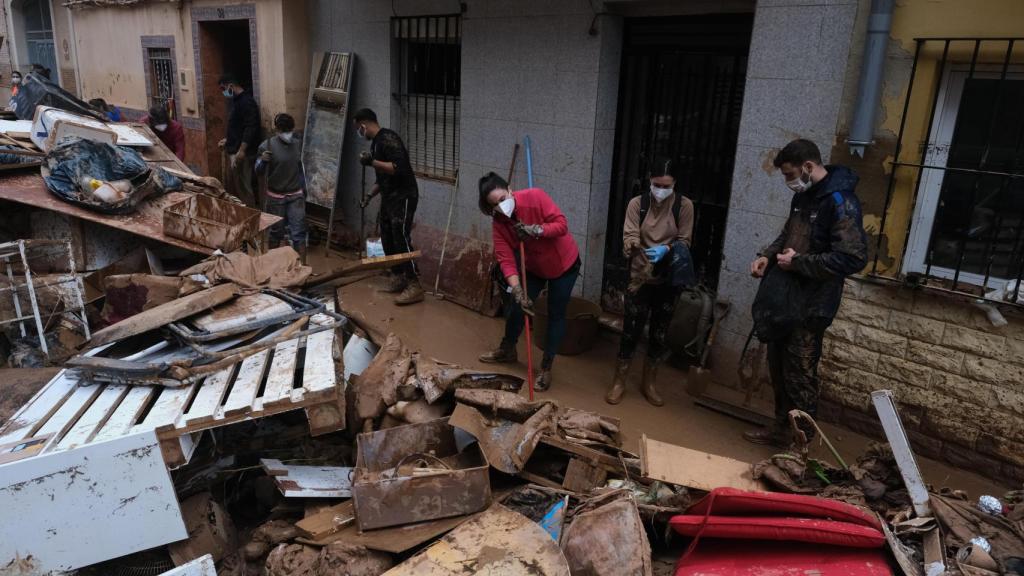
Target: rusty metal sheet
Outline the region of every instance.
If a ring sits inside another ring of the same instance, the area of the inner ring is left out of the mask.
[[[500,415],[488,416],[477,409],[464,404],[458,404],[450,419],[451,425],[466,431],[477,439],[489,462],[495,469],[510,474],[515,474],[522,471],[544,433],[555,431],[557,407],[552,403],[544,403],[531,415],[521,423]]]
[[[499,504],[495,504],[483,514],[455,529],[436,543],[418,553],[402,564],[385,573],[385,576],[452,576],[470,574],[501,576],[570,576],[569,565],[555,542],[544,529],[526,517]],[[625,570],[615,574],[631,574]]]
[[[8,200],[33,207],[53,211],[121,230],[197,253],[212,254],[214,249],[168,236],[163,233],[163,210],[167,206],[187,199],[193,195],[183,192],[172,192],[156,198],[150,198],[142,202],[135,213],[124,215],[110,215],[88,210],[61,200],[48,191],[40,174],[12,174],[0,175],[0,200]],[[258,230],[263,231],[282,218],[262,212]]]
[[[455,429],[445,418],[425,423],[407,425],[359,435],[357,439],[358,455],[352,485],[352,492],[358,525],[362,531],[468,514],[480,511],[491,503],[491,494],[488,461],[478,445],[473,442],[460,452]],[[414,469],[410,464],[422,459],[432,462],[430,469]]]

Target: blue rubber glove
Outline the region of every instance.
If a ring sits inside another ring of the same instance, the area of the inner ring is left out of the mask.
[[[669,251],[669,247],[664,245],[659,245],[646,249],[645,253],[651,263],[656,263],[660,261]]]

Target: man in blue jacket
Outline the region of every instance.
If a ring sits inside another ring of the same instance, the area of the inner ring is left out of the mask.
[[[801,286],[802,302],[792,305],[801,305],[803,322],[787,334],[768,343],[769,371],[775,394],[775,422],[773,426],[743,434],[750,442],[783,446],[787,445],[788,412],[794,408],[816,416],[819,393],[818,364],[821,356],[823,336],[839,308],[846,277],[863,269],[867,259],[867,245],[860,204],[855,192],[858,176],[848,168],[836,165],[824,166],[817,146],[809,140],[799,139],[788,143],[775,157],[774,166],[780,170],[787,186],[794,192],[789,216],[779,236],[751,263],[751,275],[760,279],[772,265],[796,275]],[[801,424],[801,429],[810,439],[815,431]]]

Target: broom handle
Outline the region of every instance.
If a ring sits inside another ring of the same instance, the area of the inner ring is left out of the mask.
[[[529,393],[529,400],[532,402],[534,398],[534,385],[532,355],[532,332],[531,327],[530,314],[524,310],[525,328],[526,333],[527,353],[528,366],[527,367],[527,377]],[[520,250],[520,261],[521,265],[520,280],[524,294],[529,295],[527,284],[525,261],[525,242],[521,241],[519,246]]]

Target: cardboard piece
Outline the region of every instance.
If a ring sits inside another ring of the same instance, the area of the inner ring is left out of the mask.
[[[750,463],[649,439],[645,434],[640,441],[641,464],[643,477],[685,487],[708,491],[720,487],[730,487],[745,490],[766,490],[761,482],[753,479]]]

